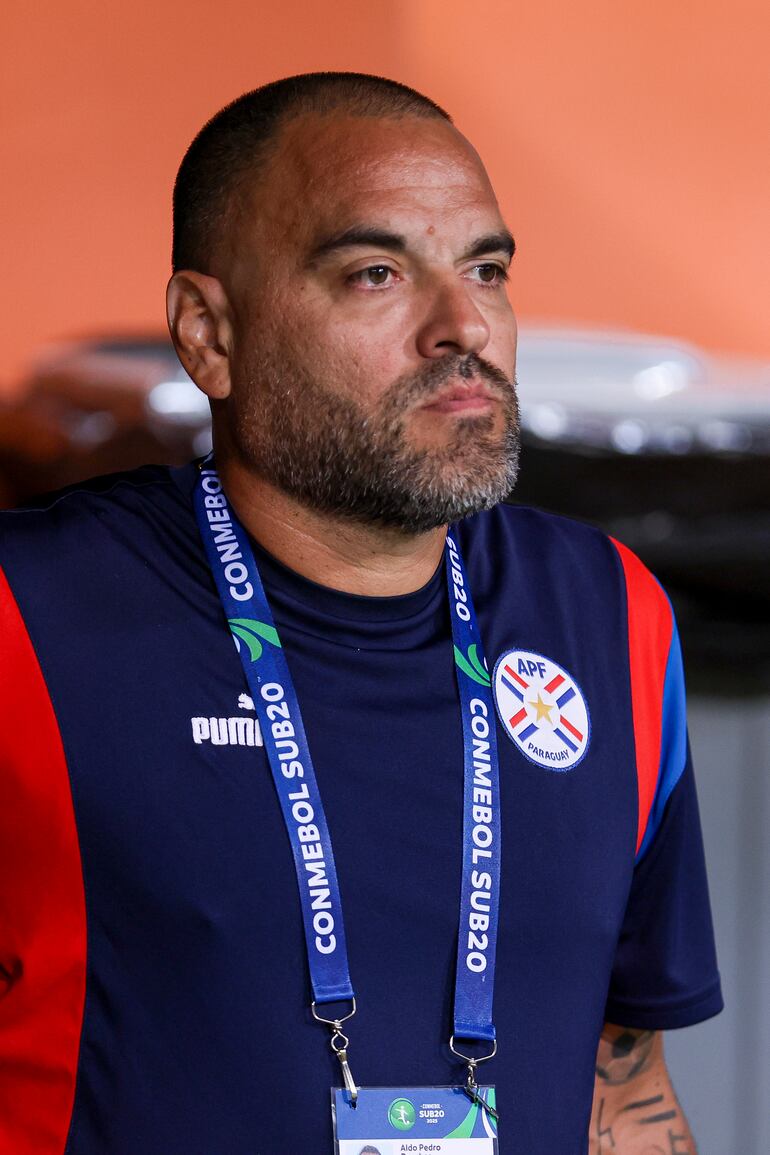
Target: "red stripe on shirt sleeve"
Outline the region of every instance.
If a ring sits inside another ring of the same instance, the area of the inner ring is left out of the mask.
[[[638,810],[637,853],[642,843],[655,796],[661,761],[662,718],[665,676],[673,632],[673,617],[668,599],[659,584],[639,559],[627,547],[613,540],[621,561],[626,581],[628,612],[628,640],[633,720],[636,754],[639,805]]]
[[[12,592],[0,570],[0,884],[0,1155],[60,1155],[64,1151],[72,1114],[85,993],[86,953],[86,918],[81,863],[67,766],[55,714],[37,658]]]

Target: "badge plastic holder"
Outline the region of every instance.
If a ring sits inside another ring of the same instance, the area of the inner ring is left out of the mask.
[[[498,1155],[498,1121],[484,1106],[496,1110],[495,1086],[477,1086],[475,1102],[463,1086],[415,1087],[360,1087],[355,1105],[350,1092],[343,1088],[332,1088],[331,1094],[335,1144],[335,1155]]]

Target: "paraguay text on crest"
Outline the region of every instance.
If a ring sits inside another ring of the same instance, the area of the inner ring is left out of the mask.
[[[501,655],[495,667],[493,682],[495,700],[500,719],[508,735],[528,759],[538,765],[554,771],[571,770],[582,760],[587,751],[590,739],[590,720],[587,702],[576,681],[566,669],[541,654],[523,650],[512,650]]]

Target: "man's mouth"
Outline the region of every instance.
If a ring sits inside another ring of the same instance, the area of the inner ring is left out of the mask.
[[[454,384],[442,390],[420,408],[429,412],[452,413],[487,412],[499,399],[497,393],[486,384],[478,380],[464,384]]]

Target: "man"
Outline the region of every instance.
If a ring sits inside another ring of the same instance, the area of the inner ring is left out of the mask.
[[[168,290],[169,327],[182,363],[212,403],[215,459],[174,472],[156,466],[96,483],[2,520],[6,801],[2,950],[9,989],[0,1011],[4,1092],[0,1150],[85,1155],[331,1151],[330,1087],[382,1087],[423,1088],[466,1083],[465,1056],[497,1056],[467,1074],[496,1087],[501,1151],[685,1154],[696,1150],[666,1073],[659,1031],[703,1020],[721,1009],[693,780],[685,743],[681,666],[675,627],[665,595],[631,554],[589,527],[499,504],[517,473],[516,329],[505,286],[514,246],[479,158],[438,106],[396,83],[354,74],[318,74],[281,81],[238,99],[200,132],[182,164],[175,189],[174,271]],[[337,965],[343,931],[358,1012],[348,1021],[319,995],[319,967]],[[473,984],[474,1007],[494,996],[494,1023],[456,1030],[463,984]],[[286,661],[285,683],[259,674],[260,663]],[[492,1135],[491,1114],[477,1097],[468,1107]],[[339,1064],[313,1015],[330,1020]],[[501,897],[494,950],[497,864]]]

